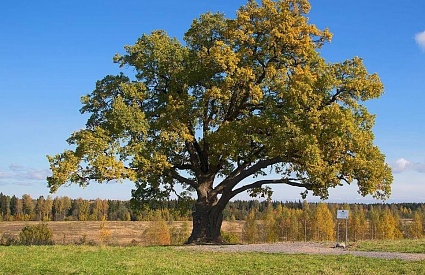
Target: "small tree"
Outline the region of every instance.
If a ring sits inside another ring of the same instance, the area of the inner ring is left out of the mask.
[[[34,217],[34,205],[33,200],[30,195],[26,194],[25,193],[22,197],[22,208],[24,216],[24,220],[32,220]]]
[[[269,203],[262,218],[261,224],[260,229],[261,227],[261,240],[264,242],[270,243],[277,242],[279,237],[279,227],[276,220],[272,205]]]
[[[82,199],[83,198],[79,198],[73,201],[73,210],[72,212],[73,218],[79,221],[87,221],[89,218],[90,210],[90,206],[89,201]]]
[[[11,198],[8,196],[0,192],[0,221],[5,220],[5,221],[10,219],[11,213],[11,208],[10,210],[11,202]]]
[[[377,237],[380,239],[397,239],[401,237],[402,235],[398,227],[398,224],[395,219],[388,207],[384,207],[386,208],[381,211],[379,218],[376,228],[377,226]]]
[[[251,210],[246,218],[242,234],[244,242],[252,244],[253,243],[257,243],[259,239],[258,228],[254,210]]]
[[[111,239],[111,232],[106,226],[106,218],[107,217],[103,216],[101,222],[99,226],[99,242],[101,245],[109,243]]]
[[[333,240],[335,236],[335,223],[332,215],[326,203],[319,203],[316,208],[313,215],[313,229],[314,231],[313,236],[313,240],[320,241],[326,241]]]
[[[19,235],[19,243],[25,245],[49,245],[53,244],[53,239],[52,241],[53,233],[52,231],[46,224],[42,223],[37,225],[26,226],[22,229]]]
[[[350,239],[354,241],[361,240],[363,240],[368,230],[368,226],[364,210],[363,208],[355,204],[350,214],[350,218],[348,220],[348,228]]]
[[[424,236],[423,231],[422,218],[419,212],[415,212],[413,221],[407,226],[407,237],[414,239],[418,239],[423,237]]]
[[[311,231],[311,212],[310,207],[307,201],[305,199],[302,204],[302,217],[301,217],[303,225],[303,237],[304,241],[308,241],[306,240],[309,239],[309,235]]]
[[[53,218],[52,217],[53,201],[51,197],[49,196],[45,199],[44,208],[44,215],[42,219],[44,221],[49,221]]]
[[[10,203],[11,213],[15,220],[19,220],[18,221],[23,219],[23,207],[22,200],[15,196],[12,196]]]
[[[291,210],[290,222],[289,233],[289,240],[293,241],[297,241],[304,240],[304,225],[302,219],[302,210],[292,209]]]
[[[43,221],[43,219],[45,215],[45,200],[43,196],[41,196],[37,199],[35,207],[35,215],[36,220]]]

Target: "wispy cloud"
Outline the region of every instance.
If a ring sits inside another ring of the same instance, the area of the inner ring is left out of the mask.
[[[416,162],[414,163],[404,158],[399,158],[398,160],[394,162],[391,166],[394,173],[400,173],[410,171],[414,171],[420,173],[425,173],[425,163]]]
[[[3,169],[2,171],[0,167],[0,179],[3,180],[8,180],[16,182],[29,181],[36,181],[45,180],[47,176],[49,176],[51,173],[49,169],[38,169],[21,165],[15,164],[10,164],[8,168],[9,169]]]
[[[13,163],[9,165],[9,169],[12,171],[20,171],[25,170],[25,167],[21,165],[15,164],[14,165]]]
[[[0,179],[6,179],[12,177],[12,174],[8,172],[2,171],[0,171]]]
[[[417,44],[418,44],[420,48],[421,46],[421,49],[425,51],[425,31],[418,33],[415,35],[415,40]]]

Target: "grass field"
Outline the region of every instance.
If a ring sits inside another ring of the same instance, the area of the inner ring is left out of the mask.
[[[408,239],[404,239],[400,240],[390,240],[368,241],[363,241],[358,243],[354,243],[351,245],[353,249],[361,251],[381,251],[392,252],[415,253],[425,253],[425,239],[412,240]]]
[[[249,252],[250,253],[208,252],[198,252],[191,250],[184,250],[171,246],[129,246],[128,244],[143,244],[140,238],[144,229],[149,226],[149,222],[106,222],[103,227],[110,231],[113,246],[101,245],[75,245],[83,235],[89,243],[98,243],[99,233],[102,229],[101,222],[49,222],[49,227],[53,229],[56,246],[0,246],[0,274],[425,274],[425,261],[416,261],[394,260],[361,257],[350,255],[317,255]],[[425,253],[425,239],[420,240],[376,241],[367,241],[350,244],[350,249],[366,251],[385,251],[398,252]],[[0,235],[4,233],[16,236],[24,225],[38,224],[38,222],[0,222]],[[241,224],[223,224],[227,231],[240,232]],[[169,225],[175,227],[184,225],[178,222]]]
[[[196,252],[188,250],[181,250],[174,247],[153,247],[131,246],[124,247],[96,246],[57,245],[55,246],[6,246],[0,247],[0,274],[425,274],[425,261],[416,261],[388,260],[358,257],[347,255],[338,256],[332,255],[298,255],[258,253],[248,253]]]

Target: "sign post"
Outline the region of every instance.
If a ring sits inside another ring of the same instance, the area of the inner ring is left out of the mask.
[[[341,219],[345,219],[346,224],[345,227],[345,247],[347,247],[348,231],[348,220],[349,210],[337,210],[338,228],[337,237],[338,235],[338,243],[339,241],[339,220]]]

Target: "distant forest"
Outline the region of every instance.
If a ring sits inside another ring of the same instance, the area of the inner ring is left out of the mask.
[[[335,228],[345,233],[345,220],[337,220],[336,214],[338,210],[349,210],[348,225],[350,240],[377,239],[420,238],[424,237],[425,217],[425,203],[406,203],[386,204],[382,203],[368,204],[309,203],[305,201],[291,202],[244,200],[236,200],[229,203],[223,214],[226,221],[244,221],[245,235],[252,233],[253,243],[258,230],[271,231],[260,235],[276,240],[300,241],[305,240],[327,240],[335,237]],[[191,201],[168,200],[142,207],[129,201],[95,199],[97,200],[73,199],[65,196],[52,198],[40,196],[36,199],[25,193],[21,198],[0,193],[0,221],[128,221],[151,221],[160,219],[166,221],[190,221],[192,212]]]

